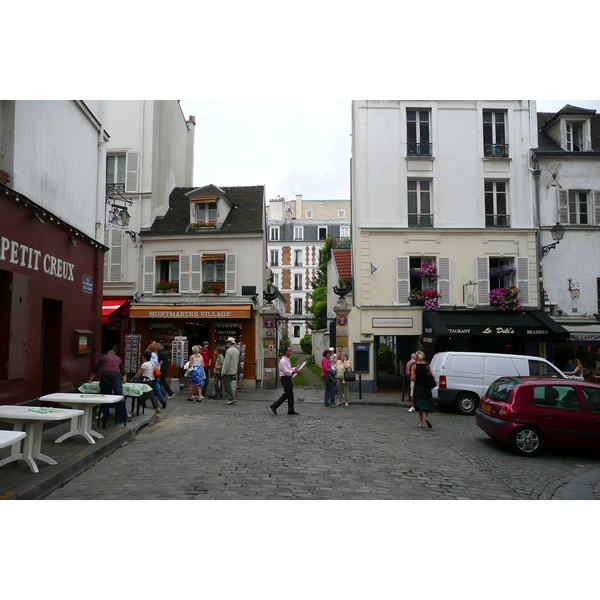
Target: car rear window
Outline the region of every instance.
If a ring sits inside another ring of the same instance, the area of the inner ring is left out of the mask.
[[[492,399],[503,402],[506,402],[511,391],[519,383],[512,379],[503,379],[501,378],[492,383],[488,389],[486,395]]]
[[[575,410],[581,410],[580,402],[576,391],[572,386],[558,385],[538,385],[534,387],[534,403],[538,406],[553,408]]]
[[[591,412],[600,413],[600,389],[596,388],[588,387],[583,387],[582,389],[584,396],[588,403]]]

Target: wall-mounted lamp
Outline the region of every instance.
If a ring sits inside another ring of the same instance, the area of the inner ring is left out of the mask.
[[[74,236],[70,236],[69,238],[69,242],[73,247],[77,247],[77,241]]]
[[[542,247],[542,256],[546,256],[549,252],[557,246],[563,238],[566,230],[565,226],[557,222],[556,225],[551,228],[552,239],[556,242]]]

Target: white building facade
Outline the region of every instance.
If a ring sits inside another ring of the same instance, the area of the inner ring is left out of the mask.
[[[369,373],[363,374],[363,386],[378,390],[377,355],[380,345],[392,348],[395,372],[400,376],[411,353],[421,347],[430,359],[433,353],[449,349],[501,351],[534,354],[543,352],[541,338],[559,335],[560,329],[539,311],[536,257],[536,221],[534,211],[534,183],[530,167],[530,150],[537,145],[536,103],[529,101],[360,101],[352,102],[352,201],[354,290],[349,318],[350,352],[356,343],[369,347]],[[494,298],[510,288],[517,288],[522,309],[505,313],[497,309]],[[434,298],[429,306],[412,306],[427,297]]]
[[[545,250],[542,256],[543,285],[546,295],[546,304],[553,318],[570,332],[571,342],[551,345],[552,357],[561,368],[569,358],[579,358],[586,368],[593,369],[600,365],[600,266],[600,117],[595,110],[567,105],[556,113],[538,113],[539,142],[533,153],[534,163],[539,172],[538,199],[541,216],[541,245]],[[558,223],[565,228],[563,240],[554,247],[550,229]]]

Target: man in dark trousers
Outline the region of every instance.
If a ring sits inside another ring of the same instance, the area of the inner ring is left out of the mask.
[[[288,403],[288,415],[295,415],[300,414],[294,411],[294,396],[293,391],[292,374],[301,372],[299,368],[292,368],[290,360],[293,350],[289,345],[285,351],[283,356],[280,361],[279,366],[279,372],[280,378],[284,392],[276,402],[270,405],[272,411],[276,416],[277,412],[277,408],[287,399]]]
[[[165,350],[163,345],[161,343],[157,343],[158,348],[159,350],[157,354],[160,367],[161,375],[159,381],[162,386],[167,394],[168,399],[174,398],[175,394],[169,385],[167,381],[166,376],[168,369],[168,356]]]

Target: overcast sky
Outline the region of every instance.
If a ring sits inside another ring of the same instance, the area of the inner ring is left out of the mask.
[[[266,200],[279,195],[290,199],[301,193],[305,199],[349,199],[351,142],[351,100],[278,100],[264,99],[260,100],[181,100],[181,107],[186,118],[192,114],[196,119],[194,171],[194,185],[212,184],[225,186],[242,185],[266,185]],[[600,100],[537,100],[537,112],[555,112],[567,104],[600,110]]]

